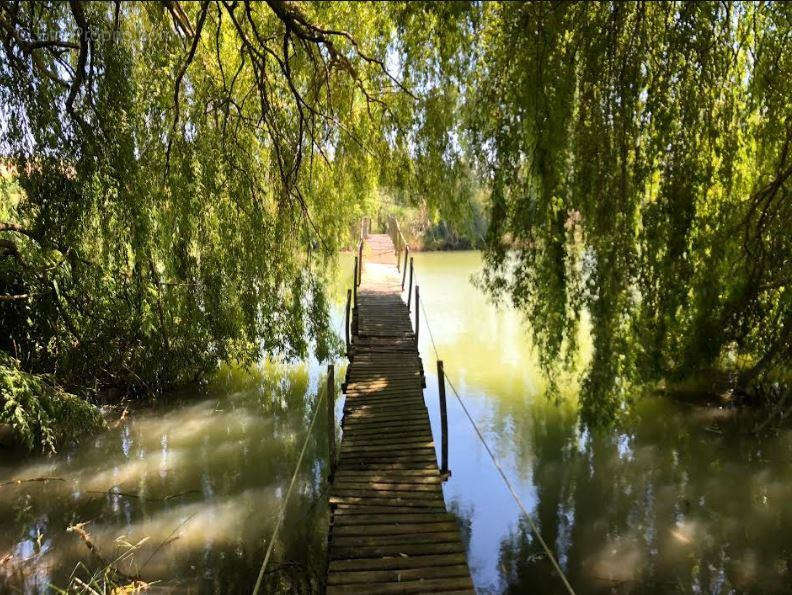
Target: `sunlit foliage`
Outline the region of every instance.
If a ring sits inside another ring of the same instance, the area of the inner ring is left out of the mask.
[[[367,208],[382,161],[377,157],[384,130],[394,121],[386,100],[397,94],[410,98],[376,56],[383,56],[391,28],[379,8],[347,5],[295,7],[284,3],[76,3],[4,3],[1,12],[0,93],[4,179],[0,245],[1,349],[15,356],[27,371],[57,373],[62,383],[82,393],[96,389],[150,394],[204,377],[221,360],[254,361],[264,352],[299,358],[307,354],[309,337],[320,358],[337,348],[330,331],[323,279],[335,253],[348,238],[350,226]]]
[[[585,419],[596,422],[613,419],[620,407],[628,381],[676,377],[717,365],[736,367],[738,356],[747,364],[736,383],[744,385],[783,370],[792,354],[792,202],[790,198],[792,123],[792,6],[787,3],[696,2],[560,3],[482,3],[455,26],[471,40],[463,62],[448,65],[447,78],[460,77],[467,94],[456,105],[456,132],[491,186],[491,215],[484,282],[495,295],[507,294],[526,314],[549,372],[573,350],[582,312],[590,312],[594,354],[581,395]]]
[[[0,81],[5,180],[18,180],[18,190],[4,189],[0,209],[3,348],[27,371],[57,374],[70,389],[154,392],[202,377],[222,360],[253,361],[262,351],[302,357],[311,336],[321,357],[330,352],[324,277],[333,254],[347,241],[354,221],[388,195],[470,230],[478,195],[487,195],[490,215],[483,282],[495,296],[508,296],[526,315],[551,379],[560,361],[572,361],[583,313],[590,313],[594,352],[582,391],[584,420],[603,423],[618,415],[630,382],[679,377],[718,365],[740,370],[735,386],[777,378],[792,353],[791,231],[792,54],[789,50],[792,10],[788,3],[681,2],[591,3],[315,3],[301,2],[101,3],[3,3]]]

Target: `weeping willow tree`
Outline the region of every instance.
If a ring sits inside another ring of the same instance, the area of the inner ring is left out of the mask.
[[[473,193],[488,192],[490,216],[483,282],[495,296],[507,296],[526,314],[549,376],[573,356],[584,314],[590,318],[594,352],[582,392],[583,419],[597,423],[615,418],[631,383],[682,376],[723,363],[738,371],[737,384],[783,379],[792,349],[790,157],[792,56],[789,51],[792,10],[786,3],[313,3],[301,2],[101,3],[75,1],[64,3],[7,2],[0,9],[0,93],[4,171],[0,212],[0,343],[7,386],[34,386],[19,374],[34,374],[81,394],[105,388],[150,394],[203,376],[222,360],[253,361],[262,351],[302,357],[313,341],[321,358],[331,349],[323,278],[330,258],[345,241],[351,222],[370,209],[381,191],[423,201],[452,222],[464,220]]]
[[[549,373],[573,354],[583,313],[590,315],[593,356],[581,392],[583,419],[596,423],[614,419],[625,400],[626,388],[633,382],[680,377],[721,365],[737,371],[735,385],[787,379],[792,348],[792,55],[792,5],[785,3],[678,2],[562,3],[486,3],[471,8],[467,18],[457,21],[457,36],[470,40],[469,48],[438,55],[433,64],[449,78],[458,77],[465,96],[455,103],[455,133],[489,184],[491,216],[483,281],[495,296],[508,296],[527,316]]]
[[[0,348],[7,354],[2,370],[8,388],[19,374],[42,375],[81,395],[112,392],[151,394],[202,378],[222,360],[253,361],[263,353],[302,357],[312,345],[321,360],[335,348],[323,283],[330,260],[345,241],[351,222],[367,211],[383,161],[386,131],[397,128],[401,102],[413,101],[409,91],[382,62],[394,28],[375,6],[294,6],[283,2],[115,3],[73,1],[68,3],[7,2],[0,9],[0,102],[2,109],[3,194],[0,209]],[[14,382],[16,398],[6,389],[0,421],[10,422],[30,444],[44,440],[49,417],[36,417],[35,397],[19,388],[36,385],[33,377],[26,383]]]

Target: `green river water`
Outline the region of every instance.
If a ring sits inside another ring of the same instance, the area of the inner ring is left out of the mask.
[[[440,430],[434,352],[429,328],[448,374],[578,593],[677,592],[790,592],[792,583],[792,429],[761,437],[741,432],[731,410],[680,404],[661,397],[639,396],[624,428],[593,435],[577,426],[574,389],[567,389],[560,403],[548,401],[524,321],[512,309],[494,307],[469,280],[482,263],[476,251],[415,254],[415,268],[428,318],[421,321],[420,348],[428,378],[425,395],[437,444]],[[53,585],[65,586],[73,574],[84,580],[111,561],[121,571],[173,592],[251,592],[324,380],[324,367],[312,361],[298,364],[263,364],[251,374],[223,370],[206,395],[185,394],[155,407],[134,411],[113,428],[53,457],[29,457],[0,454],[0,592],[49,592]],[[479,592],[561,593],[562,585],[457,402],[449,390],[450,479],[444,486],[446,500],[462,526],[474,581]],[[319,415],[265,580],[266,591],[313,592],[324,574],[328,516],[326,494],[326,420]],[[334,321],[340,327],[342,300],[350,280],[348,261],[342,259]],[[337,378],[343,377],[343,363],[338,361]]]

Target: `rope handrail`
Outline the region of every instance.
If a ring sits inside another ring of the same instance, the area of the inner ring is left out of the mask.
[[[445,377],[466,416],[470,422],[479,440],[487,452],[512,497],[528,522],[530,527],[566,588],[571,595],[575,595],[575,592],[556,558],[542,536],[538,528],[504,471],[499,461],[490,447],[450,378],[446,370]],[[437,361],[441,359],[433,335],[424,301],[422,299],[420,306]],[[415,284],[418,285],[417,275]]]
[[[308,443],[316,423],[322,400],[328,396],[329,389],[327,386],[324,391],[320,391],[315,403],[315,410],[310,424],[298,459],[279,513],[277,522],[265,554],[253,591],[253,595],[258,595],[265,572],[267,566],[273,550],[275,542],[284,519],[286,507],[304,458]],[[345,323],[342,315],[338,330],[340,334],[340,324]],[[336,431],[334,427],[328,431]]]
[[[318,417],[318,413],[321,409],[320,404],[327,391],[320,391],[320,394],[316,401],[316,405],[312,420],[306,435],[305,440],[294,471],[292,475],[288,489],[283,501],[276,525],[271,538],[253,590],[253,595],[258,595],[265,572],[265,570],[271,556],[276,539],[284,519],[286,507],[297,477],[299,473],[309,440]]]

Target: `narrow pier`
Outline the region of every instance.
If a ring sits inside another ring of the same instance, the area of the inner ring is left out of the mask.
[[[327,593],[384,593],[473,592],[473,586],[455,515],[447,513],[427,409],[423,400],[424,375],[408,308],[401,296],[403,274],[398,271],[393,242],[388,235],[369,235],[365,243],[364,262],[352,323],[352,333],[345,387],[346,396],[338,463],[330,493],[331,513]]]

